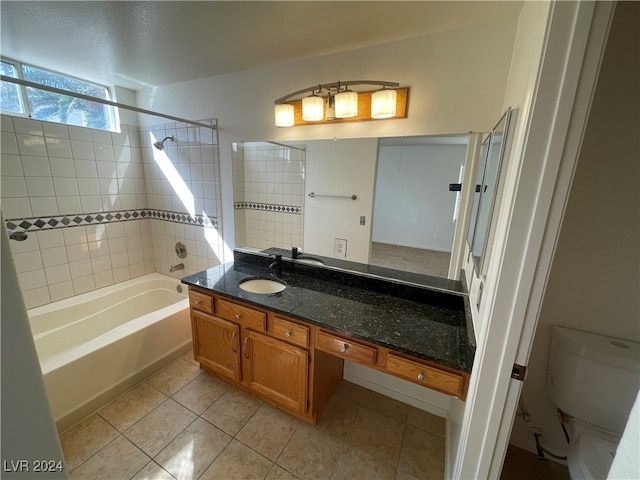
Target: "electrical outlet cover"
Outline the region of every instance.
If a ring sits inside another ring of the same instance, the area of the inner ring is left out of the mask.
[[[346,239],[335,238],[334,243],[334,256],[338,258],[346,258],[347,243]]]

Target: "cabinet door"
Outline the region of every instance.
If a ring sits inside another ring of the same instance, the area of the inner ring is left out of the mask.
[[[222,376],[234,380],[240,380],[239,326],[233,323],[218,318],[192,311],[191,315],[192,321],[194,356],[197,361]]]
[[[309,353],[303,349],[252,331],[244,331],[243,347],[244,363],[244,376],[246,384],[254,391],[282,408],[301,413],[305,413],[307,409],[309,371]]]

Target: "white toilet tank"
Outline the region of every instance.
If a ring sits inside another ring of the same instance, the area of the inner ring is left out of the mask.
[[[640,386],[640,343],[595,334],[554,325],[551,330],[551,342],[546,384],[547,391],[556,406],[573,417],[601,429],[620,435],[623,431]]]

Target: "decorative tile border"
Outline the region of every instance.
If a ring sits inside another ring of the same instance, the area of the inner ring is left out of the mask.
[[[140,209],[136,210],[115,211],[83,214],[74,214],[58,215],[47,217],[15,218],[5,220],[6,227],[11,230],[17,229],[28,232],[71,227],[91,225],[144,219],[149,218],[177,223],[190,224],[198,226],[211,226],[218,229],[218,222],[217,217],[209,217],[205,215],[191,215],[180,212],[152,209]]]
[[[297,214],[302,214],[302,207],[297,206],[285,205],[272,204],[252,202],[234,202],[234,209],[246,209],[268,211],[284,213]]]

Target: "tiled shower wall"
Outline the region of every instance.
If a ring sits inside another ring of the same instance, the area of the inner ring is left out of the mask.
[[[274,247],[289,249],[293,246],[303,247],[305,152],[303,148],[291,148],[261,143],[259,144],[239,144],[233,154],[234,195],[235,211],[236,245],[256,249]]]
[[[199,248],[198,241],[218,237],[211,234],[205,236],[204,230],[210,228],[218,232],[219,186],[205,208],[203,191],[198,198],[203,207],[199,215],[181,215],[183,210],[168,208],[164,197],[173,198],[168,179],[156,178],[149,130],[124,125],[122,133],[114,133],[2,115],[2,159],[0,172],[2,207],[8,226],[29,232],[27,241],[10,243],[27,309],[157,271],[167,274],[170,257],[167,252],[169,230],[174,234],[188,231],[196,243],[184,261],[186,268],[173,274],[178,277],[218,263],[214,248]],[[189,186],[193,189],[191,176],[215,183],[218,173],[196,167],[204,162],[217,169],[214,138],[215,134],[198,136],[197,145],[201,155],[193,154],[195,169],[189,172]],[[181,124],[158,125],[159,132],[171,128],[182,134]],[[186,148],[196,144],[195,135],[192,143],[187,139],[175,141]],[[166,195],[155,193],[158,184]],[[202,220],[207,207],[212,213]],[[150,185],[154,193],[146,195]],[[158,205],[158,194],[163,202]]]

